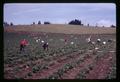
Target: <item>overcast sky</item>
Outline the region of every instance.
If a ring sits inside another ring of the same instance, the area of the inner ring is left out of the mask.
[[[111,3],[41,3],[37,4],[33,3],[28,4],[24,3],[7,3],[9,4],[4,4],[4,21],[9,22],[7,23],[13,22],[15,25],[20,24],[32,24],[33,22],[37,23],[40,20],[43,25],[44,20],[45,21],[48,21],[54,24],[63,24],[67,23],[72,20],[74,19],[78,19],[82,21],[83,24],[87,25],[89,23],[91,25],[95,26],[97,22],[97,24],[103,26],[109,26],[113,24],[116,25],[116,5]]]

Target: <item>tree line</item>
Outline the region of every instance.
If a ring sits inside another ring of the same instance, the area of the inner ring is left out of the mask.
[[[45,20],[44,24],[52,24],[50,22],[46,21]],[[37,21],[39,22],[36,24],[40,25],[41,23],[41,21]],[[35,22],[32,23],[35,24]]]
[[[10,24],[6,22],[3,22],[3,26],[13,26],[13,25],[12,21]]]
[[[69,25],[79,25],[84,26],[84,24],[82,24],[82,21],[78,19],[75,19],[68,22]],[[4,21],[3,26],[12,26],[15,25],[11,22],[10,24],[6,22],[5,23]],[[41,21],[36,22],[38,23],[33,22],[32,25],[38,24],[39,26],[41,23]],[[48,21],[45,21],[44,24],[52,24]],[[112,28],[113,28],[117,27],[114,25],[109,26]],[[89,24],[86,25],[89,27]],[[97,27],[97,26],[96,25],[96,27]]]

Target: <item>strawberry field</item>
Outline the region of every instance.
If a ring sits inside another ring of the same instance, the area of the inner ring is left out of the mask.
[[[98,34],[91,34],[91,38],[96,44],[95,45],[86,43],[86,38],[90,37],[90,34],[80,34],[82,35],[76,34],[68,34],[54,33],[34,32],[6,32],[5,30],[4,35],[4,78],[7,79],[115,79],[116,77],[116,34],[102,34],[96,35]],[[20,47],[19,43],[21,39],[25,39],[24,38],[28,40],[29,44],[30,45],[26,46],[25,51],[21,53],[19,51],[19,47]],[[49,49],[47,50],[43,50],[42,45],[44,44],[40,41],[44,41],[49,43]],[[97,44],[96,41],[99,37],[102,41],[106,41],[106,44],[101,44],[103,43]],[[100,48],[97,50],[93,49],[96,47]],[[108,42],[109,39],[112,39],[112,42]],[[65,43],[64,39],[68,39]]]

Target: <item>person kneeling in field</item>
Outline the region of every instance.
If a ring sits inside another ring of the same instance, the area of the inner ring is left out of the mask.
[[[48,43],[44,43],[42,47],[43,47],[44,51],[45,50],[47,49],[48,51]]]
[[[25,39],[24,39],[20,41],[20,52],[25,50],[23,49],[28,45],[28,41]]]

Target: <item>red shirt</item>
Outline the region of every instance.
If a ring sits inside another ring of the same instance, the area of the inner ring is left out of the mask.
[[[19,43],[22,45],[27,45],[28,43],[28,41],[27,40],[23,40]]]

